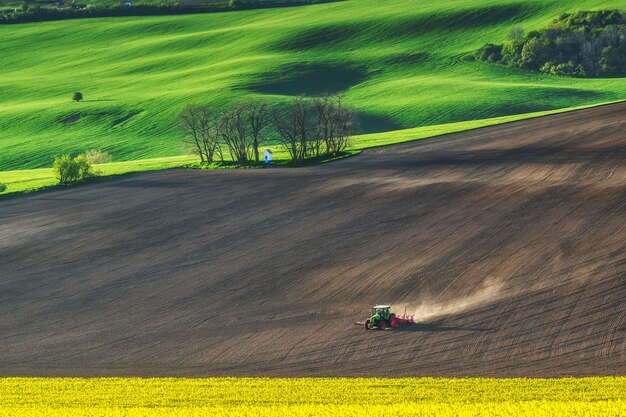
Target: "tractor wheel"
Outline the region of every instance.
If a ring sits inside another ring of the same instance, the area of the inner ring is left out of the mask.
[[[370,330],[370,321],[368,318],[365,322],[365,330]]]
[[[385,321],[382,318],[379,323],[379,325],[378,325],[380,330],[385,330],[387,326],[386,325]]]
[[[397,324],[397,320],[395,316],[396,315],[392,315],[390,319],[390,327],[393,328],[391,329],[396,328]]]

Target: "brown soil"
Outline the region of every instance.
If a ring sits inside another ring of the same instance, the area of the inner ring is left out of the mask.
[[[227,171],[176,170],[129,176],[116,180],[13,198],[0,203],[0,375],[122,375],[409,376],[510,376],[625,375],[626,363],[626,104],[617,104],[368,151],[358,157],[312,168]],[[363,319],[374,303],[408,304],[421,323],[398,331],[366,331],[352,323]]]

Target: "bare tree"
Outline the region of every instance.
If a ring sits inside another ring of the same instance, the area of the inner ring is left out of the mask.
[[[262,131],[269,125],[270,119],[269,108],[267,102],[263,101],[254,101],[247,103],[245,107],[247,120],[249,124],[252,146],[254,154],[255,162],[260,162],[259,151],[259,147],[263,140]]]
[[[185,135],[183,143],[197,153],[201,160],[201,163],[212,163],[216,153],[223,160],[219,140],[215,127],[215,118],[212,112],[208,107],[193,104],[186,106],[179,115],[180,128],[184,131]]]
[[[263,139],[263,131],[268,126],[270,119],[269,108],[266,102],[262,101],[252,101],[236,103],[228,108],[219,115],[216,126],[219,136],[229,151],[231,158],[239,163],[246,163],[254,160],[259,163],[259,146]]]
[[[317,132],[318,136],[323,143],[325,154],[330,155],[335,155],[345,151],[349,143],[349,139],[356,129],[357,125],[356,113],[351,109],[343,105],[341,96],[326,96],[315,99],[315,104],[318,119]]]
[[[304,97],[297,97],[292,103],[292,113],[295,119],[298,129],[298,136],[300,143],[300,159],[302,160],[309,156],[316,156],[316,153],[319,154],[319,142],[316,130],[315,109],[311,100]]]
[[[247,163],[252,158],[252,142],[247,115],[247,107],[242,104],[236,104],[222,112],[218,120],[217,129],[221,138],[226,145],[233,160],[241,164]]]
[[[330,142],[330,146],[327,150],[328,155],[336,155],[345,151],[349,145],[352,136],[356,130],[358,125],[358,122],[355,110],[342,106],[340,102],[338,106],[334,108],[334,124],[335,122],[334,136]]]
[[[334,106],[335,96],[323,96],[315,99],[315,104],[317,116],[317,134],[319,139],[323,144],[325,153],[329,154],[334,147],[333,143],[335,138],[337,125],[336,122],[336,112]]]
[[[275,111],[273,115],[273,121],[281,143],[288,151],[293,162],[295,163],[315,154],[318,138],[315,121],[315,108],[310,100],[303,97],[299,97],[292,100],[284,111]]]
[[[298,138],[298,125],[294,116],[290,105],[288,108],[282,111],[275,109],[272,113],[272,120],[277,133],[279,141],[289,153],[290,158],[294,164],[299,160],[300,152],[300,142]]]

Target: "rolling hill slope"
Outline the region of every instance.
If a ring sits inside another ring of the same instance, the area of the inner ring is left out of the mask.
[[[558,14],[577,9],[626,8],[626,1],[584,0],[573,3],[565,0],[444,0],[430,3],[419,0],[353,0],[314,6],[201,15],[92,19],[0,26],[0,66],[0,170],[31,168],[50,166],[53,156],[65,152],[77,152],[94,147],[109,151],[117,161],[182,154],[175,116],[188,102],[206,102],[220,106],[239,98],[264,96],[278,106],[291,95],[344,91],[348,102],[360,111],[364,132],[377,132],[618,100],[626,97],[626,82],[622,79],[575,79],[551,77],[469,61],[465,56],[487,42],[502,42],[511,26],[520,25],[527,30],[542,27]],[[79,104],[70,101],[73,91],[82,91],[87,99]]]
[[[20,197],[0,203],[0,375],[121,375],[208,376],[212,375],[349,376],[361,375],[416,376],[543,376],[624,375],[626,371],[626,205],[626,102],[367,151],[355,158],[310,168],[219,171],[179,170],[131,176],[114,181]],[[386,302],[416,315],[419,324],[400,332],[367,332],[352,322],[364,318],[372,304]]]

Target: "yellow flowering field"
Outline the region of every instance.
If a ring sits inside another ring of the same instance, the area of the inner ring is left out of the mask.
[[[601,377],[597,378],[534,379],[487,379],[479,378],[457,379],[432,378],[394,379],[362,378],[299,378],[295,379],[231,378],[186,379],[180,378],[4,378],[0,379],[0,416],[42,415],[47,416],[146,416],[164,415],[185,416],[457,416],[596,416],[611,417],[626,416],[626,377]]]

